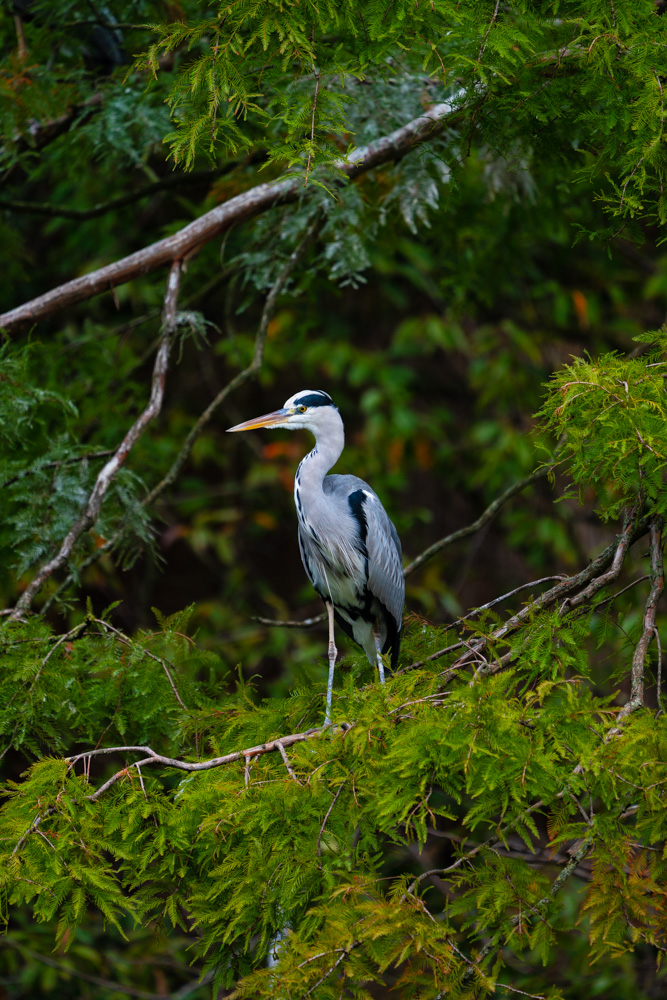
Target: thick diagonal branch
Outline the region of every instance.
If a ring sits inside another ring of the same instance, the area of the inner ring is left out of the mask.
[[[180,261],[175,261],[171,267],[164,301],[163,330],[153,369],[150,398],[146,407],[126,434],[113,455],[100,471],[82,514],[68,531],[57,554],[41,567],[18,601],[10,617],[15,618],[28,611],[34,598],[46,580],[68,560],[76,543],[83,533],[94,525],[99,514],[104,497],[112,481],[148,424],[160,411],[163,399],[169,356],[171,334],[175,321],[181,266]]]
[[[222,234],[234,224],[253,217],[277,205],[294,201],[305,196],[300,177],[288,177],[280,181],[260,184],[209,211],[174,234],[113,263],[68,282],[0,316],[0,326],[9,329],[34,322],[184,257],[188,253]],[[442,132],[456,112],[449,101],[435,106],[391,133],[355,151],[335,164],[341,174],[352,180],[378,166],[399,159],[422,142],[428,141]]]

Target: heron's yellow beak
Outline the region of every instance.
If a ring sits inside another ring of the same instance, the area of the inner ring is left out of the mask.
[[[262,428],[280,426],[284,424],[292,411],[283,408],[278,410],[249,420],[227,429],[227,432],[236,432]]]

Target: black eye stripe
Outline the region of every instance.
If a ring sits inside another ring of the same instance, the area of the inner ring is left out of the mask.
[[[317,391],[300,397],[294,401],[294,406],[306,406],[308,407],[333,405],[333,401],[329,395],[323,391]]]

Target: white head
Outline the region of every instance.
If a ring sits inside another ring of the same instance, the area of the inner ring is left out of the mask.
[[[236,432],[267,427],[274,428],[300,429],[304,428],[309,430],[317,436],[319,432],[330,430],[334,425],[343,427],[337,408],[328,394],[322,390],[305,389],[296,393],[287,400],[282,408],[231,427],[227,432]]]

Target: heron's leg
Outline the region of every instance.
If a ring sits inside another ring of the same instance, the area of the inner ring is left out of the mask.
[[[381,645],[382,645],[381,636],[378,630],[374,629],[373,633],[375,642],[377,656],[376,657],[376,661],[378,669],[380,682],[381,684],[385,684],[384,667],[382,658]]]
[[[331,706],[335,663],[337,656],[337,650],[334,639],[334,609],[333,604],[327,601],[326,604],[328,614],[329,626],[329,642],[328,649],[329,669],[326,706],[325,725],[331,724]]]

